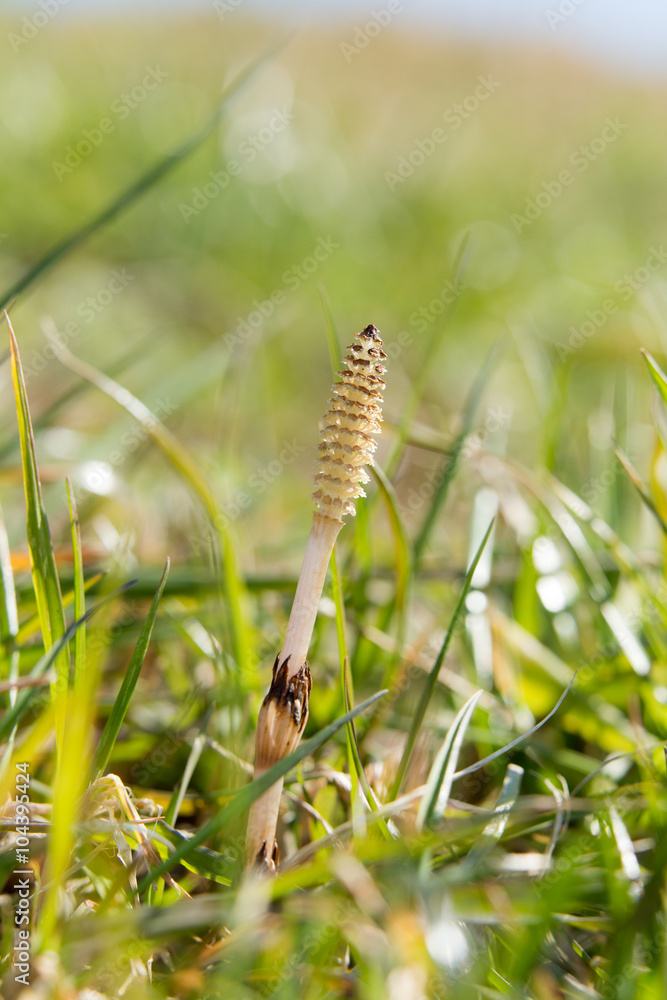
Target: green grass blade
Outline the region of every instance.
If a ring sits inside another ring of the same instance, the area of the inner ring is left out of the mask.
[[[138,887],[140,893],[146,890],[155,879],[171,868],[189,854],[191,850],[219,832],[233,820],[245,812],[264,792],[289,771],[333,736],[352,719],[357,717],[387,692],[383,690],[378,692],[350,711],[324,728],[320,732],[303,743],[293,752],[274,765],[262,775],[241,789],[226,805],[221,811],[204,825],[160,865],[144,877]]]
[[[376,481],[387,510],[394,543],[394,565],[396,576],[396,591],[392,609],[400,612],[404,607],[412,570],[412,560],[409,540],[399,512],[397,498],[392,484],[380,466],[375,462],[369,469]],[[382,625],[387,628],[387,622]]]
[[[74,686],[76,690],[80,689],[86,664],[86,659],[85,586],[83,571],[83,561],[81,543],[80,527],[77,509],[71,482],[68,476],[66,484],[69,508],[73,555],[74,601],[74,612],[76,620],[81,620],[81,627],[77,630],[75,638],[74,669]]]
[[[341,673],[341,687],[343,694],[345,710],[348,711],[354,702],[352,679],[349,667],[349,655],[345,630],[345,615],[342,592],[342,584],[337,556],[337,546],[334,545],[330,561],[333,601],[334,599],[338,650]],[[360,762],[358,758],[358,749],[354,735],[353,722],[347,724],[348,763],[349,771],[353,783],[352,788],[352,799],[354,802],[355,792],[354,783],[355,775],[359,775]]]
[[[420,831],[429,823],[442,817],[446,809],[459,757],[466,731],[483,690],[479,689],[464,705],[457,714],[438,753],[430,771],[425,792],[420,804],[417,819],[417,827]]]
[[[23,646],[40,628],[39,616],[35,615],[25,621],[20,625],[16,637],[16,641],[19,646]],[[90,577],[85,583],[84,590],[87,592],[96,586],[105,577],[105,573],[101,572]],[[74,590],[63,589],[63,607],[66,611],[75,601],[75,595]]]
[[[35,446],[26,390],[16,338],[8,316],[5,316],[9,327],[13,382],[16,400],[21,447],[23,476],[27,511],[27,533],[34,589],[45,645],[49,646],[65,632],[65,622],[59,583],[48,521],[43,503],[35,452]]]
[[[636,470],[627,455],[616,447],[615,452],[617,458],[640,497],[643,503],[655,518],[662,529],[663,533],[667,534],[667,525],[660,514],[654,502]]]
[[[332,372],[336,374],[340,368],[342,353],[335,325],[332,308],[324,286],[320,284],[318,290],[321,300],[325,318],[325,327],[330,360],[332,368]]]
[[[648,351],[642,348],[641,352],[646,362],[653,380],[658,390],[663,401],[667,406],[667,376],[658,363]]]
[[[11,364],[21,448],[23,478],[27,513],[27,536],[30,555],[32,578],[44,645],[47,649],[65,634],[66,626],[59,580],[49,526],[43,502],[35,452],[35,445],[24,377],[17,342],[9,318],[5,312],[10,338]],[[70,664],[67,647],[63,647],[56,661],[56,679],[54,691],[64,692],[68,689]],[[64,735],[65,718],[62,711],[56,703],[56,742],[60,751]]]
[[[396,588],[392,599],[382,608],[377,626],[381,632],[388,632],[392,627],[396,640],[395,650],[390,656],[386,666],[383,685],[391,688],[400,659],[406,630],[406,613],[409,589],[412,579],[412,548],[399,512],[397,499],[393,486],[382,468],[375,463],[368,469],[375,479],[378,486],[378,495],[382,497],[386,507],[394,545],[394,565]],[[361,676],[366,676],[374,655],[372,644],[361,638],[353,661]],[[368,720],[367,725],[373,724]]]
[[[494,818],[489,821],[480,837],[473,845],[463,862],[461,868],[466,871],[474,872],[485,859],[502,836],[508,821],[511,810],[515,804],[520,790],[521,781],[524,774],[524,768],[514,764],[509,764],[504,778],[502,787],[494,808]]]
[[[411,384],[411,390],[402,410],[395,444],[385,464],[388,477],[393,479],[399,464],[408,433],[417,411],[428,380],[432,374],[434,361],[441,344],[443,334],[447,328],[447,321],[456,307],[459,295],[445,310],[440,323],[435,325],[421,360],[419,369]],[[468,232],[462,240],[452,267],[453,283],[459,291],[462,287],[462,276],[464,269],[465,252],[469,238]]]
[[[29,269],[25,274],[0,296],[0,309],[4,308],[26,290],[70,253],[123,212],[202,145],[228,115],[235,99],[239,97],[256,74],[278,51],[286,42],[282,38],[278,43],[273,43],[243,71],[235,78],[226,90],[214,113],[204,127],[189,138],[179,147],[164,157],[117,197],[113,199],[92,219],[59,242]]]
[[[231,877],[239,864],[233,858],[202,846],[197,846],[190,850],[182,861],[183,866],[201,876],[227,886],[231,885]],[[166,859],[169,855],[169,851],[164,842],[165,840],[173,848],[179,848],[183,845],[188,845],[191,839],[172,827],[167,819],[158,820],[154,830],[150,825],[145,832],[150,835],[153,843],[161,858]]]
[[[542,720],[526,732],[522,734],[498,750],[473,764],[455,773],[454,778],[456,780],[484,768],[490,763],[507,753],[537,732],[553,718],[570,691],[577,676],[576,672],[552,709]]]
[[[462,449],[466,438],[470,432],[476,411],[490,375],[494,369],[499,347],[496,343],[489,353],[476,378],[466,400],[462,415],[461,428],[456,438],[451,452],[446,460],[430,506],[422,524],[414,545],[415,571],[417,571],[426,546],[441,509],[446,499],[450,485],[456,474]]]
[[[7,676],[10,683],[18,679],[20,654],[16,646],[19,627],[18,610],[9,543],[3,513],[0,507],[0,640],[7,652],[9,663]],[[0,760],[0,776],[1,778],[11,758],[16,731],[15,726],[9,734],[6,746]],[[9,688],[9,708],[15,707],[18,692],[16,688]]]
[[[9,543],[3,513],[0,507],[0,585],[1,593],[0,622],[0,640],[6,647],[11,648],[15,640],[19,630],[18,610]]]
[[[97,778],[105,770],[133,694],[150,640],[169,569],[169,560],[167,560],[162,577],[133,653],[120,689],[94,755],[91,769],[93,779]]]
[[[205,745],[205,736],[200,732],[195,738],[178,787],[174,790],[164,815],[164,823],[168,825],[167,829],[172,828],[178,817],[182,803],[191,779]],[[162,904],[165,886],[164,882],[160,882],[156,887],[150,886],[147,896],[147,904],[158,906]],[[214,861],[209,870],[216,873],[204,875],[229,885],[228,880],[218,878],[218,866]],[[162,859],[168,855],[164,845],[156,842],[155,846]],[[206,874],[201,868],[193,869],[198,874]],[[196,851],[190,861],[197,864]],[[171,846],[178,846],[178,842],[170,840]],[[207,849],[199,848],[199,853]],[[211,856],[217,853],[210,850]],[[206,865],[207,859],[203,859]]]
[[[85,789],[91,756],[97,706],[97,688],[99,676],[99,656],[91,650],[86,658],[86,625],[85,592],[79,523],[71,483],[68,479],[67,484],[73,552],[75,616],[78,626],[74,640],[75,650],[75,667],[72,688],[65,691],[66,734],[53,787],[53,804],[48,851],[45,868],[45,884],[39,920],[40,933],[45,947],[57,948],[61,938],[62,924],[59,918],[61,888],[65,881],[76,839],[76,829],[82,806],[82,796]]]
[[[472,582],[475,571],[495,523],[495,517],[490,523],[465,577],[464,584],[458,599],[443,642],[435,662],[429,673],[422,695],[410,727],[403,752],[390,794],[390,800],[395,799],[400,793],[410,761],[427,709],[435,688],[439,672],[452,639],[457,622]]]
[[[166,809],[164,818],[166,823],[172,825],[177,821],[184,797],[202,752],[206,745],[206,737],[200,732],[195,738],[178,787],[174,792]]]
[[[349,655],[345,633],[345,613],[340,573],[337,558],[337,549],[335,545],[331,559],[332,589],[336,612],[336,622],[341,674],[341,682],[346,712],[352,709],[354,702],[353,684],[349,664]],[[368,808],[372,811],[377,811],[378,803],[372,789],[369,785],[361,759],[356,729],[352,718],[347,725],[348,752],[349,768],[352,781],[351,801],[355,801],[354,773],[360,782]],[[381,819],[380,824],[381,831],[388,839],[392,839],[385,822]]]
[[[81,624],[82,620],[75,620],[66,630],[62,637],[47,650],[34,666],[28,676],[32,679],[40,678],[51,668],[76,633]],[[7,739],[12,730],[18,723],[29,707],[34,698],[40,693],[38,687],[28,687],[23,690],[10,710],[4,714],[0,720],[0,742]],[[130,582],[103,599],[85,613],[83,620],[88,620],[103,607],[134,584]]]

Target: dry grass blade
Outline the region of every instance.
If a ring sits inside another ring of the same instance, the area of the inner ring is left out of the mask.
[[[230,630],[236,662],[244,669],[250,664],[250,649],[247,628],[243,612],[244,594],[232,537],[227,529],[225,519],[220,517],[217,500],[200,469],[185,447],[151,411],[145,404],[113,379],[76,357],[61,341],[52,327],[47,327],[46,332],[58,358],[64,366],[90,383],[113,400],[141,424],[150,439],[168,459],[187,482],[202,504],[219,536],[224,570],[222,583],[229,613]]]

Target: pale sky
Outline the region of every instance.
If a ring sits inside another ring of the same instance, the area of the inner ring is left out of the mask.
[[[391,22],[396,29],[416,23],[441,30],[446,37],[458,34],[487,40],[502,39],[544,42],[580,52],[617,69],[635,74],[667,76],[667,0],[376,0],[372,3],[361,0],[216,0],[227,5],[229,12],[223,14],[223,19],[248,14],[268,12],[290,23],[303,23],[314,19],[331,18],[355,26],[364,24],[375,12],[386,10],[390,2],[403,8],[392,15]],[[58,0],[63,6],[58,16],[72,17],[110,10],[190,10],[213,9],[215,0]],[[22,17],[40,9],[39,0],[0,0],[5,12],[11,11]]]

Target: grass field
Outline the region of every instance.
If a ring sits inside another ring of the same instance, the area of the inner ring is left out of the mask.
[[[664,536],[667,519],[667,324],[664,88],[622,79],[547,52],[465,46],[411,34],[398,23],[361,45],[354,27],[296,33],[243,16],[78,21],[64,10],[33,32],[18,18],[0,22],[6,52],[0,66],[0,297],[9,311],[0,352],[0,656],[1,960],[3,998],[383,998],[663,1000],[667,986],[667,796],[667,595]],[[344,347],[370,322],[380,328],[388,356],[383,430],[367,498],[340,534],[310,653],[313,688],[304,743],[285,764],[280,872],[267,880],[243,874],[247,809],[262,789],[251,781],[255,722],[284,634],[311,519],[311,480],[319,424]],[[470,569],[493,517],[495,523],[474,573]]]

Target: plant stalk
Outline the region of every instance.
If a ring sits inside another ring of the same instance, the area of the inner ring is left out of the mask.
[[[322,426],[314,494],[317,510],[314,516],[283,646],[275,661],[271,685],[259,712],[256,734],[255,777],[259,776],[296,748],[307,721],[309,696],[312,684],[307,657],[328,566],[337,536],[343,525],[343,516],[356,513],[354,500],[364,495],[362,485],[370,480],[364,466],[371,464],[376,445],[374,437],[380,430],[385,353],[379,331],[372,324],[359,333],[344,358],[345,370],[338,373],[342,380],[334,385]],[[246,866],[275,872],[278,861],[276,832],[283,782],[281,778],[251,806],[246,839]]]
[[[343,523],[315,512],[282,649],[274,664],[272,683],[262,705],[258,718],[255,747],[255,778],[259,776],[297,746],[307,721],[311,679],[307,657],[326,574],[336,538]],[[278,849],[275,835],[284,780],[280,779],[255,802],[250,810],[246,839],[246,867],[257,865],[267,871],[275,871],[278,859]]]

